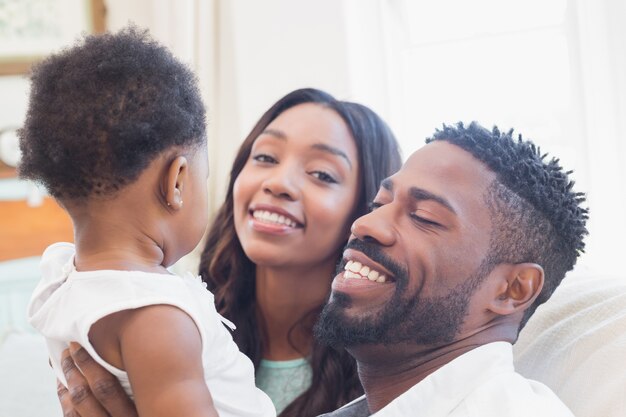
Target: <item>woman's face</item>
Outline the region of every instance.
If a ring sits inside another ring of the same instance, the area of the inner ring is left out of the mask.
[[[234,182],[234,219],[236,231],[243,248],[248,257],[258,266],[286,267],[317,266],[324,262],[336,260],[339,250],[347,238],[358,198],[359,178],[358,154],[356,146],[343,119],[332,110],[316,104],[306,103],[287,109],[268,125],[254,142],[249,159]]]

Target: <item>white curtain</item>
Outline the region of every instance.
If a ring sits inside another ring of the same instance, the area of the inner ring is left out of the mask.
[[[621,273],[623,238],[626,234],[626,220],[624,208],[626,204],[626,138],[624,134],[626,127],[626,28],[626,3],[620,0],[576,0],[575,5],[578,31],[582,93],[585,148],[581,150],[588,165],[589,178],[586,184],[590,209],[589,237],[587,254],[584,260],[594,269],[615,273]]]

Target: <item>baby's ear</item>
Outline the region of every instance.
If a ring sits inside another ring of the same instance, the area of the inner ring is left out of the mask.
[[[496,292],[489,305],[489,310],[500,315],[509,315],[521,311],[525,311],[533,303],[540,293],[543,287],[544,281],[544,270],[540,265],[532,263],[511,264],[507,272],[498,278],[500,281],[496,286]]]
[[[182,195],[188,176],[188,160],[183,156],[178,156],[172,160],[166,169],[162,181],[162,187],[164,200],[169,210],[177,211],[181,209],[183,205]]]

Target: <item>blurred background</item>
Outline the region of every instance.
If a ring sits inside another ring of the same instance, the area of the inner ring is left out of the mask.
[[[38,254],[48,243],[59,238],[71,239],[70,223],[40,189],[16,179],[14,168],[19,156],[14,130],[22,124],[28,100],[28,69],[31,63],[51,52],[72,44],[81,34],[120,29],[130,21],[147,29],[197,72],[209,113],[211,174],[210,181],[211,211],[221,202],[235,150],[261,114],[282,95],[294,89],[307,86],[325,89],[340,98],[364,103],[380,113],[398,135],[406,158],[441,124],[475,120],[488,127],[512,128],[538,143],[543,150],[560,157],[564,166],[574,170],[578,189],[587,193],[591,212],[589,246],[579,265],[611,273],[619,271],[621,250],[618,238],[626,233],[626,220],[622,214],[626,201],[626,147],[622,134],[626,126],[626,3],[620,0],[471,0],[315,0],[0,0],[0,261]]]
[[[626,141],[626,2],[618,0],[247,0],[0,0],[0,342],[12,332],[25,330],[24,306],[38,278],[37,257],[50,242],[72,239],[71,222],[40,187],[16,179],[14,167],[19,159],[15,130],[22,124],[28,100],[28,67],[45,55],[72,44],[81,34],[118,30],[130,22],[145,28],[197,73],[209,112],[210,204],[212,214],[222,200],[235,150],[262,113],[281,96],[296,88],[319,87],[342,99],[360,102],[376,110],[390,125],[400,139],[405,157],[422,145],[425,138],[443,123],[477,120],[486,127],[514,128],[550,154],[558,155],[566,169],[573,169],[578,191],[586,192],[591,213],[587,250],[578,263],[576,273],[619,274],[621,265],[621,240],[626,234]],[[14,387],[16,361],[6,354],[7,342],[0,351],[0,380]],[[183,259],[178,267],[196,269],[197,253]],[[25,410],[4,409],[0,415],[29,415]],[[53,384],[43,398],[54,397]]]
[[[621,250],[618,238],[626,232],[626,220],[622,214],[626,201],[626,147],[622,134],[626,126],[626,3],[620,0],[471,0],[315,0],[0,0],[0,168],[0,201],[30,200],[28,207],[47,207],[48,201],[38,190],[14,180],[12,167],[18,159],[14,129],[22,123],[28,99],[27,67],[41,56],[73,43],[83,33],[117,30],[131,21],[147,29],[197,72],[209,111],[211,175],[210,183],[212,211],[221,201],[235,150],[263,111],[288,91],[307,86],[325,89],[339,98],[362,102],[382,114],[399,137],[406,157],[440,124],[476,120],[488,127],[512,128],[538,143],[543,150],[560,157],[564,166],[575,171],[578,189],[587,193],[592,212],[587,252],[579,263],[603,271],[619,271]],[[7,227],[28,228],[11,217],[1,211],[0,259],[7,259],[21,236],[9,234]],[[62,220],[47,225],[61,229],[70,225]]]

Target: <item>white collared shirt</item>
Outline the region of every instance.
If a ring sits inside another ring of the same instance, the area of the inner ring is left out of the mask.
[[[541,383],[527,379],[515,372],[513,365],[512,346],[506,342],[494,342],[474,349],[462,355],[435,371],[373,415],[377,417],[419,416],[438,417],[573,417],[573,415],[551,390]],[[362,410],[363,397],[345,408]],[[329,416],[351,415],[360,417],[361,413],[343,413],[338,410]]]

